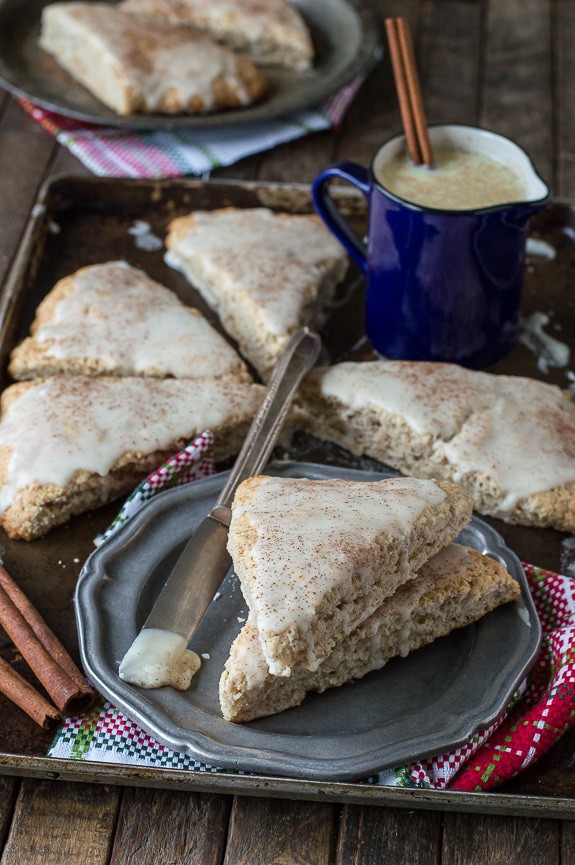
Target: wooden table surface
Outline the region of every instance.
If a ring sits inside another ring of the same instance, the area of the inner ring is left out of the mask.
[[[226,795],[138,787],[0,776],[0,844],[2,865],[132,863],[197,863],[203,865],[338,863],[487,863],[567,865],[575,864],[575,823],[541,816],[520,817]],[[429,120],[478,124],[511,136],[527,150],[557,196],[575,200],[575,116],[572,109],[575,86],[575,1],[565,0],[369,0],[382,34],[384,15],[405,14],[411,19]],[[347,157],[366,164],[377,144],[399,129],[398,112],[387,55],[364,85],[339,131],[315,134],[213,174],[222,178],[308,182],[331,161]],[[38,190],[46,179],[60,173],[87,174],[85,169],[27,116],[14,98],[0,91],[0,286],[8,273]]]

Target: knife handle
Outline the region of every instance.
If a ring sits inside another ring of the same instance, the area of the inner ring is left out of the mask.
[[[295,333],[276,362],[269,380],[266,396],[250,428],[233,468],[212,512],[215,518],[218,508],[230,508],[237,486],[245,479],[259,474],[266,463],[275,444],[297,389],[303,377],[315,364],[321,348],[321,340],[317,333],[304,326]]]

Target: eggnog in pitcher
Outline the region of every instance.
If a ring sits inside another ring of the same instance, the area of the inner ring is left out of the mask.
[[[513,169],[483,153],[459,149],[449,146],[434,147],[434,165],[431,169],[424,165],[416,166],[403,149],[387,161],[376,160],[373,171],[380,184],[392,193],[406,201],[428,208],[444,210],[472,210],[520,201],[526,197],[526,190],[520,178]]]

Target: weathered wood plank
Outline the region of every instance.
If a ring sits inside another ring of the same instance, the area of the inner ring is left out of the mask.
[[[478,121],[479,105],[479,92],[482,7],[481,0],[432,0],[425,3],[419,29],[418,44],[418,63],[427,118],[429,123],[450,122],[476,125]]]
[[[414,35],[414,40],[417,44],[416,24],[419,7],[417,0],[390,0],[384,4],[375,0],[371,0],[368,4],[376,20],[381,44],[383,48],[383,58],[367,78],[354,102],[348,110],[341,132],[335,138],[337,160],[345,160],[349,159],[364,165],[368,165],[377,147],[385,140],[401,130],[401,122],[385,34],[384,17],[402,15],[410,21]]]
[[[20,781],[16,778],[4,776],[0,776],[0,850],[3,848],[13,815],[16,799],[20,785]]]
[[[54,159],[51,164],[47,173],[48,178],[58,174],[72,174],[82,176],[91,175],[91,172],[74,156],[64,147],[58,147]]]
[[[2,865],[63,865],[87,865],[103,865],[107,862],[115,828],[120,788],[87,784],[24,780],[16,802],[13,820],[2,857]]]
[[[283,865],[329,865],[333,860],[338,810],[337,806],[282,800],[236,797],[232,810],[227,847],[223,865],[272,865],[276,863]]]
[[[385,863],[385,865],[435,865],[441,861],[441,814],[421,811],[416,812],[397,809],[344,806],[343,811],[336,860],[336,865],[372,865],[372,863]]]
[[[509,136],[527,150],[544,178],[552,182],[553,172],[551,17],[549,3],[536,0],[490,0],[487,13],[484,55],[485,76],[479,120],[481,125]]]
[[[560,865],[559,853],[560,823],[552,820],[491,816],[476,814],[446,814],[444,818],[443,833],[443,855],[441,865],[502,865]]]
[[[163,790],[128,789],[124,791],[110,865],[188,865],[218,865],[222,860],[225,844],[229,814],[232,801],[231,797],[206,795]],[[141,820],[145,813],[145,825]]]
[[[560,837],[561,845],[561,865],[575,865],[575,822],[571,821],[563,821],[561,828],[561,833]]]
[[[258,179],[265,181],[269,180],[287,182],[311,182],[321,170],[334,161],[334,136],[328,131],[312,133],[294,141],[281,145],[266,153],[261,162]]]
[[[36,196],[41,180],[53,154],[55,145],[53,141],[22,109],[14,100],[10,99],[0,119],[0,201],[3,205],[0,209],[0,286],[3,282],[18,244],[24,225]]]
[[[555,4],[556,15],[554,23],[554,40],[557,76],[555,94],[555,123],[557,140],[555,147],[556,169],[553,183],[554,191],[557,196],[575,199],[575,118],[572,108],[573,95],[575,88],[575,46],[574,42],[575,26],[575,5],[571,2],[559,2]]]

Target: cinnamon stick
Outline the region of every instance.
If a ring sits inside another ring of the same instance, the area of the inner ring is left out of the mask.
[[[409,156],[416,165],[424,164],[430,167],[433,165],[433,154],[429,138],[419,78],[408,20],[401,16],[396,18],[386,18],[385,23],[392,66],[400,110]]]
[[[419,165],[423,162],[417,136],[416,128],[411,108],[407,78],[401,47],[397,19],[393,18],[386,18],[385,24],[391,60],[403,129],[405,134],[408,153],[413,163]]]
[[[0,566],[0,624],[22,655],[57,707],[65,714],[73,714],[84,711],[95,701],[95,693],[85,680],[80,671],[64,647],[25,595],[12,579],[4,567]]]
[[[415,126],[418,144],[423,164],[431,167],[433,163],[433,155],[429,139],[422,95],[409,24],[405,17],[399,17],[397,21],[399,40],[401,47],[401,52],[404,59],[404,64],[410,103],[412,108],[413,122]]]
[[[0,691],[27,714],[45,730],[53,729],[62,716],[60,712],[53,706],[5,661],[0,658]]]

